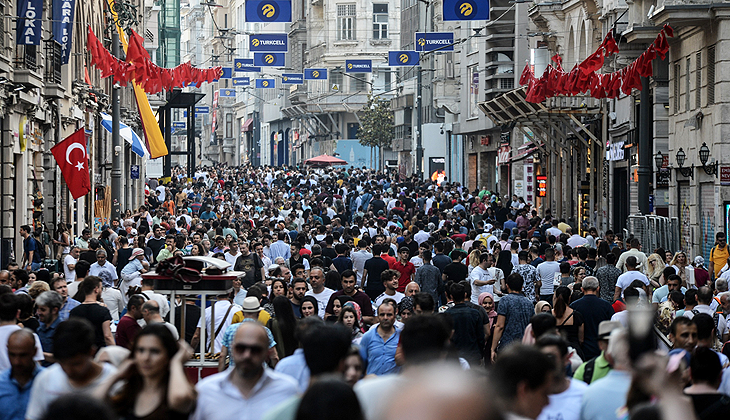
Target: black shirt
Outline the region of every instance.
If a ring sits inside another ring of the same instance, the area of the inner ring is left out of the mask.
[[[94,326],[95,334],[95,343],[98,348],[105,347],[106,344],[103,332],[103,322],[112,320],[111,314],[107,308],[96,303],[90,303],[88,304],[83,304],[79,305],[69,312],[70,317],[78,317],[87,319]]]
[[[381,273],[389,268],[388,262],[379,256],[375,256],[372,258],[367,260],[364,265],[364,270],[367,270],[367,282],[364,286],[364,290],[373,301],[386,290],[381,280]]]
[[[462,281],[466,279],[468,275],[468,270],[467,266],[460,262],[452,262],[444,267],[443,272],[447,277],[447,281],[451,280],[452,281],[457,282]]]
[[[452,317],[454,329],[454,333],[452,337],[452,341],[459,355],[471,363],[478,363],[482,357],[482,351],[484,344],[484,324],[480,313],[475,309],[469,307],[463,302],[456,305],[444,312]]]
[[[147,241],[146,245],[152,250],[154,260],[155,262],[158,255],[161,250],[165,245],[165,241],[166,241],[164,237],[160,237],[159,239],[152,237]]]
[[[691,397],[698,420],[723,419],[730,418],[730,397],[720,394],[692,394]]]

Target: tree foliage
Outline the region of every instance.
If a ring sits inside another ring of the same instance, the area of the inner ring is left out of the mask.
[[[383,147],[390,147],[393,137],[393,113],[390,108],[390,101],[369,95],[367,104],[363,108],[363,113],[360,117],[360,125],[357,134],[360,144],[369,147],[379,147],[381,156]]]

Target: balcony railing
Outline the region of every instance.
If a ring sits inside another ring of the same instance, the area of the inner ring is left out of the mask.
[[[45,82],[50,83],[61,84],[62,78],[62,49],[61,44],[54,40],[51,40],[46,43],[45,49],[46,59],[45,78]]]

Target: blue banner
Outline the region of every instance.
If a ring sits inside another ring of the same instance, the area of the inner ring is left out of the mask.
[[[238,78],[233,78],[233,86],[250,86],[250,78],[248,77],[236,77]]]
[[[327,78],[327,69],[305,69],[304,72],[304,79],[307,80],[326,80]]]
[[[347,73],[372,73],[372,60],[346,60],[345,71]]]
[[[267,66],[272,67],[281,67],[285,66],[285,53],[254,53],[254,65],[257,66],[263,67]]]
[[[249,50],[252,52],[288,52],[288,34],[284,33],[285,34],[270,34],[250,35]]]
[[[443,21],[450,21],[475,20],[490,20],[489,8],[490,10],[490,4],[489,0],[443,0]]]
[[[444,51],[454,51],[454,34],[451,32],[439,32],[425,33],[417,32],[415,38],[415,51],[431,51],[435,50]]]
[[[226,88],[228,89],[220,89],[219,92],[219,97],[235,97],[236,95],[236,90],[231,88]]]
[[[246,22],[262,22],[266,23],[273,22],[291,22],[291,17],[292,13],[290,0],[249,0],[245,2],[245,18]]]
[[[254,62],[253,59],[234,59],[234,71],[239,72],[261,72],[261,68],[254,66]]]
[[[412,51],[389,51],[388,62],[388,66],[411,66],[419,64],[419,56],[418,52]]]
[[[19,0],[19,6],[17,22],[16,36],[18,45],[40,45],[42,30],[42,26],[43,0]]]
[[[195,114],[209,114],[209,107],[207,106],[196,106],[195,109]]]
[[[256,79],[255,83],[255,87],[258,88],[267,89],[271,89],[275,88],[275,79]]]
[[[228,79],[232,78],[233,69],[231,68],[223,67],[221,70],[221,74],[219,78],[220,79]]]
[[[186,122],[173,122],[172,124],[172,128],[177,129],[185,129],[186,127]]]
[[[75,0],[55,0],[53,3],[53,19],[52,26],[53,38],[61,45],[62,53],[62,64],[67,64],[69,59],[71,49],[73,28],[74,18]]]
[[[298,73],[294,74],[282,74],[281,78],[282,82],[282,84],[303,84],[304,78],[302,73]]]

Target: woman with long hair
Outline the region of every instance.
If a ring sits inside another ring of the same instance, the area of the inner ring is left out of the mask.
[[[361,319],[362,319],[360,307],[356,302],[352,301],[350,302],[346,302],[341,311],[337,322],[342,324],[349,328],[352,332],[352,343],[358,346],[363,334]]]
[[[55,238],[52,242],[59,247],[58,248],[56,254],[56,259],[62,261],[65,257],[70,251],[70,239],[67,224],[62,222],[58,223],[55,234]]]
[[[653,253],[648,257],[647,262],[647,272],[646,274],[653,288],[658,288],[662,286],[663,275],[662,276],[665,265],[662,258],[660,254]]]
[[[553,299],[553,308],[552,313],[555,317],[558,331],[576,351],[581,358],[584,358],[581,348],[584,338],[584,320],[582,315],[578,312],[569,307],[571,296],[571,290],[567,287],[561,286],[556,289]]]
[[[276,317],[276,309],[273,304],[273,300],[278,296],[282,296],[286,297],[287,292],[288,288],[287,282],[282,278],[278,278],[281,274],[281,268],[278,268],[279,272],[276,276],[278,276],[272,282],[270,292],[269,301],[263,305],[263,309],[269,313],[272,317]]]
[[[318,303],[316,299],[312,296],[305,296],[302,300],[300,309],[302,317],[303,318],[311,316],[318,316]]]
[[[669,266],[673,267],[682,280],[681,287],[689,288],[687,272],[686,268],[687,268],[689,264],[688,259],[684,251],[679,251],[674,254],[674,256],[669,264]]]
[[[477,248],[471,251],[468,258],[468,274],[470,275],[472,271],[475,267],[479,265],[481,252],[480,251],[477,246]]]
[[[132,345],[130,358],[121,365],[116,375],[111,378],[100,391],[109,401],[112,407],[122,419],[187,419],[196,399],[196,393],[186,376],[183,365],[192,353],[192,349],[184,342],[177,343],[169,329],[164,324],[149,324],[138,333]],[[117,382],[123,382],[122,387],[113,395],[108,394]]]
[[[298,345],[297,341],[294,337],[294,333],[296,326],[296,319],[290,301],[283,295],[277,295],[271,303],[277,316],[268,321],[267,326],[271,331],[275,339],[277,352],[280,358],[286,357],[292,355],[296,349]]]
[[[505,280],[512,273],[513,265],[511,261],[512,259],[512,252],[508,250],[504,250],[499,252],[496,262],[495,266],[503,271],[504,276]]]

